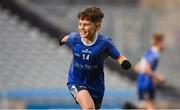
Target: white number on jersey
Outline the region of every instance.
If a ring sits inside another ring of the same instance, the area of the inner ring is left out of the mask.
[[[87,54],[83,54],[83,60],[89,60],[89,54],[85,55]]]

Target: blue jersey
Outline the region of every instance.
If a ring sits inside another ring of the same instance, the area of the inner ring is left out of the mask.
[[[88,45],[84,43],[82,38],[81,38],[79,33],[73,32],[71,34],[70,32],[68,39],[67,38],[67,43],[71,48],[73,53],[73,57],[69,71],[69,73],[67,85],[78,85],[87,87],[88,90],[90,94],[94,99],[98,99],[103,97],[104,93],[105,86],[104,85],[104,70],[103,72],[104,65],[104,61],[107,56],[111,56],[113,59],[117,59],[120,55],[120,53],[118,49],[116,48],[112,42],[112,40],[108,37],[100,34],[96,34],[95,40],[90,44],[88,44]]]
[[[146,63],[150,64],[150,68],[151,66],[152,71],[155,71],[157,68],[159,60],[159,53],[153,48],[152,48],[147,51],[145,53],[142,59],[141,60],[141,64],[143,70],[143,65],[145,63]],[[138,75],[137,84],[138,82],[138,88],[141,89],[153,89],[154,87],[153,81],[151,77],[151,76],[148,75],[143,72],[143,71],[142,69],[142,73],[141,71]]]

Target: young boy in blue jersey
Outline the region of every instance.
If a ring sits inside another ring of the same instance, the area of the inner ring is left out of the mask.
[[[157,68],[159,61],[160,57],[160,53],[164,50],[164,35],[159,33],[156,33],[152,36],[151,41],[151,45],[152,45],[150,49],[145,52],[144,55],[141,60],[134,68],[137,73],[138,73],[137,84],[138,93],[139,99],[143,101],[142,106],[141,104],[139,108],[154,109],[155,107],[155,93],[156,85],[164,81],[164,77],[163,76],[159,74],[155,74],[155,72]]]
[[[80,12],[79,11],[78,17],[79,21],[78,22],[78,31],[80,32],[71,32],[70,34],[59,37],[59,41],[60,45],[64,44],[64,43],[68,44],[71,48],[72,49],[73,57],[69,71],[67,85],[70,91],[76,102],[80,105],[82,109],[98,109],[101,107],[101,103],[103,98],[105,86],[104,85],[104,70],[103,72],[104,65],[104,61],[107,56],[111,56],[111,57],[119,62],[123,69],[127,70],[131,68],[131,64],[130,63],[119,51],[113,43],[110,37],[97,33],[97,31],[99,31],[101,27],[101,23],[104,16],[103,12],[99,8],[95,7],[87,7],[86,9]]]

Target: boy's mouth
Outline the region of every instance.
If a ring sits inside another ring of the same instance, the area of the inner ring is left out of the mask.
[[[87,34],[87,31],[80,31],[80,34],[83,36]]]

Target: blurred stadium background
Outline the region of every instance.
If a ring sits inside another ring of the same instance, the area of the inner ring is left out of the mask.
[[[167,83],[159,87],[158,92],[158,103],[161,108],[180,108],[180,74],[178,73],[180,69],[180,22],[180,0],[0,0],[0,108],[20,108],[25,109],[42,108],[46,109],[61,108],[79,108],[79,106],[75,104],[66,86],[67,75],[70,63],[72,57],[69,48],[65,46],[61,47],[58,46],[57,35],[64,33],[68,33],[72,31],[76,31],[77,25],[77,15],[80,10],[86,6],[93,5],[97,5],[104,11],[105,15],[101,32],[111,36],[114,42],[125,55],[135,64],[139,60],[143,53],[149,46],[149,38],[153,32],[163,32],[166,36],[166,50],[162,55],[160,65],[158,72],[163,73],[167,79]],[[122,104],[126,101],[138,103],[136,94],[135,81],[136,76],[132,70],[127,72],[123,71],[117,63],[110,59],[108,59],[105,64],[105,73],[106,91],[102,106],[103,109],[112,108],[118,109],[122,107]]]

